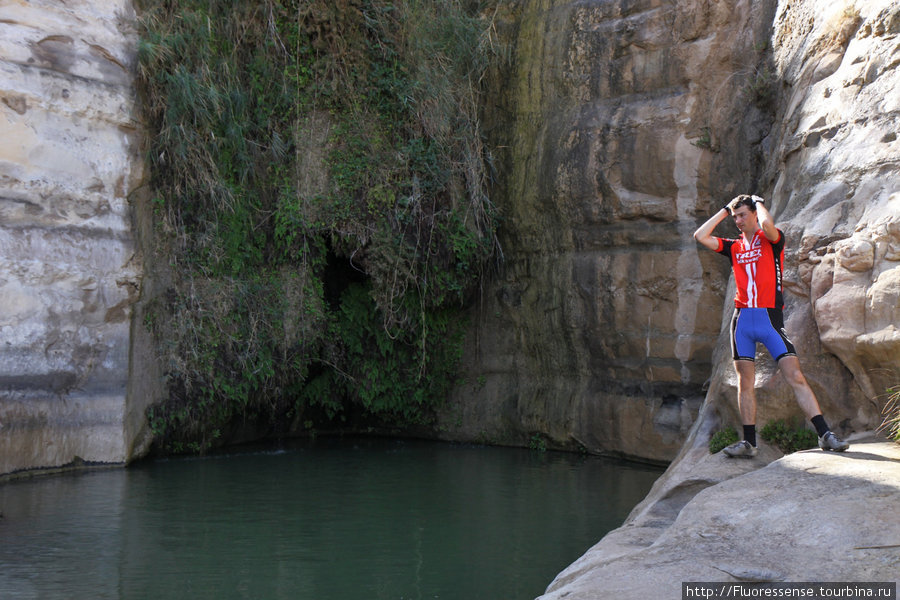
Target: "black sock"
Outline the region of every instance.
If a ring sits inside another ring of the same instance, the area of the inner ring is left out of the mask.
[[[755,447],[757,446],[756,435],[756,429],[755,424],[751,425],[743,425],[744,440],[748,442]]]
[[[820,414],[812,417],[811,422],[814,426],[816,430],[819,437],[823,436],[830,430],[823,416]]]

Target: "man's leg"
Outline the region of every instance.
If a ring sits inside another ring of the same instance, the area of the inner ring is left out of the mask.
[[[734,364],[738,379],[738,405],[743,425],[756,425],[755,375],[755,363],[747,360],[735,360]]]
[[[801,370],[799,360],[796,356],[784,356],[779,360],[778,365],[787,381],[793,390],[798,404],[809,419],[821,414],[821,409],[814,394]]]
[[[839,439],[829,428],[823,416],[819,405],[814,393],[805,378],[800,368],[799,359],[795,356],[784,356],[778,361],[778,365],[786,379],[794,391],[797,402],[816,429],[819,439],[819,447],[826,450],[843,451],[850,447],[847,443]]]
[[[738,379],[738,404],[744,431],[744,439],[724,449],[724,454],[729,457],[751,458],[757,454],[755,429],[756,419],[755,376],[755,362],[748,360],[735,360],[734,364]]]

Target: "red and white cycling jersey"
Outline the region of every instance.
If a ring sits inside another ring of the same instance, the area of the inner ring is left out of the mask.
[[[742,237],[737,239],[716,238],[719,245],[717,252],[729,257],[734,272],[737,289],[734,305],[738,308],[783,308],[782,275],[783,254],[785,242],[783,231],[778,230],[778,240],[773,243],[766,238],[762,229],[758,229],[748,245]]]

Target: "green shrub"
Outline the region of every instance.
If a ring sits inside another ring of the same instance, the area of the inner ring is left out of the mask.
[[[777,98],[777,79],[772,69],[765,65],[753,72],[748,84],[747,93],[752,103],[764,111],[771,111]]]
[[[533,451],[542,452],[547,452],[547,444],[546,440],[543,435],[539,433],[536,433],[531,436],[529,443],[529,449]]]
[[[726,447],[740,440],[737,432],[733,427],[729,426],[714,433],[711,437],[708,444],[710,453],[714,454],[720,451]]]
[[[455,375],[455,367],[460,357],[462,328],[449,310],[426,312],[424,323],[386,329],[381,316],[377,311],[369,288],[364,284],[353,284],[342,293],[339,309],[330,318],[329,339],[334,342],[326,344],[322,359],[341,368],[323,370],[310,380],[299,397],[300,405],[320,405],[336,415],[348,404],[368,414],[399,426],[422,423],[427,420],[431,410],[448,392]],[[423,351],[419,344],[424,344],[428,347]]]
[[[818,442],[818,438],[816,432],[810,429],[800,420],[795,420],[790,424],[780,419],[767,423],[760,431],[760,438],[776,446],[785,454],[816,447]]]

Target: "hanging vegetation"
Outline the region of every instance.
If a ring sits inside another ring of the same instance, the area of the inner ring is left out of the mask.
[[[491,261],[499,256],[495,234],[497,217],[487,195],[487,156],[478,122],[479,85],[490,57],[489,23],[456,0],[264,0],[225,2],[217,0],[140,0],[139,80],[149,135],[147,154],[154,197],[156,259],[169,267],[169,292],[155,301],[147,321],[157,338],[167,370],[169,398],[149,411],[150,423],[166,451],[204,451],[238,422],[268,423],[276,432],[349,420],[405,425],[424,422],[452,384],[461,342],[460,315]]]

